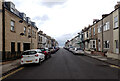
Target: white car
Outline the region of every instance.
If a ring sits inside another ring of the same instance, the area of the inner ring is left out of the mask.
[[[84,53],[85,53],[83,49],[79,48],[75,48],[73,52],[75,54],[80,54],[84,55]]]
[[[45,60],[45,56],[42,52],[41,50],[37,49],[34,49],[30,50],[24,51],[21,57],[21,62],[22,66],[24,64],[36,63],[41,64],[41,62]]]

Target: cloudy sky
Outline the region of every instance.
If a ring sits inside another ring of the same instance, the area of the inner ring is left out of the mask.
[[[120,0],[5,0],[8,1],[12,1],[15,5],[16,8],[21,12],[27,13],[26,14],[27,16],[31,18],[31,20],[36,22],[37,27],[45,33],[56,39],[57,39],[61,46],[62,46],[67,39],[71,39],[73,37],[84,28],[84,27],[90,25],[88,24],[92,24],[93,19],[101,19],[101,15],[103,14],[107,14],[114,10],[114,5]]]

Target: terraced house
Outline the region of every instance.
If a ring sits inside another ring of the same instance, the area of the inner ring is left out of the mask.
[[[3,43],[3,60],[6,59],[13,58],[20,55],[21,52],[25,50],[34,49],[32,48],[37,48],[37,32],[38,28],[36,27],[35,22],[32,22],[28,16],[27,18],[25,13],[23,13],[19,12],[15,7],[15,5],[11,2],[4,2],[3,5],[3,31],[4,29],[3,34],[3,38],[4,36]]]
[[[43,33],[43,31],[39,31],[38,34],[38,48],[48,48],[52,47],[52,41],[51,43],[52,39],[50,36],[49,36]]]
[[[83,29],[82,30],[80,34],[82,38],[80,46],[80,48],[83,42],[83,46],[86,52],[90,51],[94,51],[94,53],[99,54],[105,55],[105,53],[108,57],[112,57],[118,59],[120,55],[120,18],[119,20],[120,16],[120,2],[118,2],[116,6],[115,4],[115,11],[114,9],[111,13],[107,14],[103,14],[102,17],[102,19],[98,20],[100,19],[96,19],[93,21],[93,25],[88,25],[90,26],[86,27]]]

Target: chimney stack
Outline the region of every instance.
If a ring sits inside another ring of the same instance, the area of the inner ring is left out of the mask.
[[[120,1],[118,1],[114,8],[116,9],[120,7]]]
[[[103,13],[102,18],[104,18],[110,14],[104,14]]]
[[[93,19],[93,24],[97,23],[99,20],[100,19]],[[90,26],[90,25],[89,24],[89,26]]]

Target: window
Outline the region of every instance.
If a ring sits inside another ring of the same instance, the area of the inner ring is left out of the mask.
[[[88,37],[88,31],[87,33],[87,39]]]
[[[110,29],[110,23],[108,22],[106,22],[103,27],[104,29],[104,31],[106,31]]]
[[[24,27],[24,35],[26,35],[26,27]]]
[[[11,53],[15,53],[15,42],[11,42]]]
[[[93,48],[95,48],[95,41],[93,41]]]
[[[91,36],[91,27],[89,30],[89,36]]]
[[[36,31],[35,33],[35,40],[36,38]]]
[[[116,48],[120,48],[117,46],[119,46],[118,41],[119,40],[115,40]]]
[[[108,41],[104,41],[104,48],[109,48],[109,43],[111,43],[107,40]]]
[[[106,29],[109,30],[110,29],[110,25],[109,22],[106,22]]]
[[[96,48],[96,40],[91,40],[90,43],[90,48]]]
[[[11,20],[11,31],[15,31],[15,21]]]
[[[28,35],[30,35],[30,29],[28,29]]]
[[[98,33],[101,33],[102,31],[102,26],[100,26],[102,25],[98,26]]]
[[[34,31],[32,31],[32,36],[34,39]]]
[[[40,41],[42,42],[42,37],[40,37]]]
[[[118,16],[114,17],[114,28],[117,28],[118,26]]]
[[[93,28],[93,35],[95,35],[95,28]]]
[[[11,12],[15,12],[15,6],[12,2],[10,5],[10,10]]]

